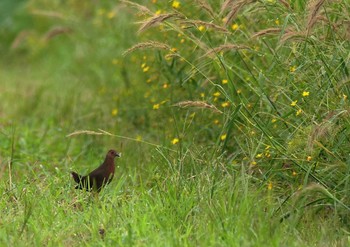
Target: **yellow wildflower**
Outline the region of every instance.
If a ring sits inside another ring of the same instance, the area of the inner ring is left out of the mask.
[[[157,10],[155,13],[156,15],[160,15],[162,11],[161,10]]]
[[[171,49],[172,52],[177,52],[177,48],[174,47],[172,48]]]
[[[290,72],[292,72],[292,73],[296,71],[296,66],[291,66],[290,68]]]
[[[231,27],[233,31],[234,30],[235,31],[239,29],[239,25],[235,23],[235,25],[234,23]]]
[[[142,136],[138,135],[137,134],[136,139],[137,141],[141,141],[142,140]]]
[[[170,86],[166,83],[164,83],[163,86],[164,89],[168,88]]]
[[[278,120],[275,118],[274,118],[270,121],[273,123],[274,123]]]
[[[228,82],[228,80],[227,79],[223,79],[222,82],[222,84],[227,84]]]
[[[116,108],[114,108],[111,113],[113,115],[111,116],[116,116],[118,113],[118,109]]]
[[[273,187],[272,182],[269,182],[268,185],[268,190],[272,190]]]
[[[149,68],[151,67],[148,66],[143,68],[143,72],[147,73],[145,72],[149,71]]]
[[[229,102],[225,102],[221,104],[223,106],[221,107],[225,107],[224,108],[229,106]]]
[[[186,40],[182,38],[180,41],[180,43],[184,43],[185,41]]]
[[[258,155],[257,153],[256,158],[262,158],[263,154],[261,153],[259,154]]]
[[[292,174],[292,176],[297,176],[297,172],[293,171]]]
[[[178,1],[173,1],[172,6],[172,7],[176,9],[180,7],[180,2]]]
[[[311,155],[310,157],[309,155],[306,159],[307,161],[311,161],[312,159]]]
[[[296,106],[298,101],[299,100],[294,100],[296,101],[292,101],[290,105],[292,106]]]
[[[309,96],[310,92],[308,91],[304,91],[302,94],[303,97],[305,97]]]
[[[239,89],[237,90],[237,94],[239,94],[243,91],[240,89]]]
[[[154,104],[153,107],[154,110],[158,110],[160,108],[160,104]]]
[[[108,12],[107,17],[109,19],[113,19],[116,15],[117,14],[113,11],[109,11],[111,12]]]
[[[203,98],[205,97],[205,93],[200,93],[200,97]]]
[[[205,26],[201,25],[198,27],[198,30],[202,32],[203,31],[205,30]]]
[[[258,164],[257,163],[256,161],[252,161],[251,164],[252,165],[254,166]]]
[[[214,122],[214,124],[218,125],[220,122],[218,119],[215,119]]]
[[[171,142],[174,146],[175,145],[178,143],[179,143],[180,140],[178,138],[174,138]]]
[[[219,92],[215,92],[213,95],[213,96],[218,97],[222,94]]]
[[[275,18],[275,23],[276,25],[280,25],[280,22],[278,18],[276,20]]]
[[[296,116],[300,115],[302,112],[302,110],[300,109],[296,112]]]
[[[222,134],[220,138],[223,142],[227,137],[227,134],[223,134],[223,136]]]

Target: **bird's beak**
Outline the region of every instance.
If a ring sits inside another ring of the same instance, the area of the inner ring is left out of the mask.
[[[117,151],[115,156],[117,157],[121,157],[121,153],[117,153]]]

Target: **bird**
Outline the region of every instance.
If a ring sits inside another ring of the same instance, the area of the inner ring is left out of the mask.
[[[115,171],[115,163],[114,161],[116,157],[121,157],[121,153],[119,153],[111,148],[108,152],[103,163],[97,168],[85,176],[80,175],[75,172],[71,172],[71,176],[72,176],[74,180],[78,185],[76,185],[75,189],[79,189],[89,191],[96,190],[94,191],[100,192],[103,187],[111,182],[113,178]]]

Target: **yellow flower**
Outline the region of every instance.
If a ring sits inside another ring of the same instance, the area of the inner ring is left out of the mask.
[[[143,68],[143,72],[147,73],[145,72],[149,71],[149,68],[151,67],[148,66]]]
[[[304,91],[302,94],[303,97],[305,97],[309,96],[310,92],[308,91]]]
[[[235,23],[235,25],[234,23],[231,27],[233,31],[234,30],[235,31],[239,29],[239,25]]]
[[[146,67],[146,63],[142,63],[141,66],[141,68],[145,68]]]
[[[257,153],[256,158],[262,158],[263,154],[261,153],[259,154],[258,155]]]
[[[218,125],[220,123],[218,119],[215,119],[214,122],[214,124]]]
[[[251,164],[252,165],[254,166],[258,164],[257,163],[256,161],[252,161]]]
[[[180,42],[180,43],[184,43],[185,41],[185,39],[181,39]]]
[[[156,15],[160,15],[161,14],[161,10],[157,10],[155,13]]]
[[[205,93],[200,93],[200,97],[203,98],[205,97]]]
[[[344,94],[343,95],[343,100],[346,100],[348,96]]]
[[[174,146],[175,145],[178,143],[179,143],[180,140],[178,138],[174,138],[171,142]]]
[[[223,135],[222,134],[220,138],[223,142],[226,138],[227,136],[227,134],[224,134]]]
[[[111,113],[113,115],[111,116],[116,116],[118,113],[118,109],[116,108],[114,108]]]
[[[239,89],[237,90],[237,94],[239,94],[243,91],[240,89]]]
[[[275,118],[274,118],[270,121],[273,123],[274,123],[278,120]]]
[[[158,110],[160,108],[160,104],[154,104],[153,107],[154,110]]]
[[[170,86],[166,83],[164,83],[163,86],[164,89],[168,88]]]
[[[296,71],[296,66],[291,66],[290,68],[290,72],[292,72],[292,73]]]
[[[136,139],[137,141],[141,141],[142,140],[142,136],[138,135],[137,134]]]
[[[215,92],[213,95],[213,96],[218,97],[222,94],[219,92]]]
[[[222,84],[227,84],[228,82],[228,80],[227,79],[223,79],[222,82]]]
[[[268,190],[272,190],[273,187],[272,182],[269,182],[268,185]]]
[[[302,112],[302,110],[300,109],[296,112],[296,116],[300,115]]]
[[[299,100],[294,100],[296,101],[292,101],[290,105],[292,106],[296,106],[298,101]]]
[[[229,102],[225,102],[221,104],[223,106],[221,107],[225,107],[224,108],[229,106]]]
[[[177,52],[177,48],[174,47],[172,48],[171,49],[172,52]]]
[[[280,22],[278,18],[275,20],[275,24],[277,25],[280,25]]]
[[[292,176],[297,176],[297,172],[293,171],[292,174]]]
[[[172,6],[172,7],[176,9],[180,7],[180,2],[178,1],[173,1]]]
[[[205,30],[205,26],[201,25],[198,27],[198,30],[202,32],[203,31]]]
[[[113,19],[116,15],[117,14],[113,11],[109,11],[111,12],[108,12],[107,17],[109,19]]]
[[[310,157],[309,155],[306,159],[307,161],[311,161],[312,159],[311,155]]]

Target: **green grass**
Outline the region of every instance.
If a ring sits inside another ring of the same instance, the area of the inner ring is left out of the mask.
[[[349,22],[349,3],[324,2],[316,12],[315,25],[308,23],[316,6],[299,1],[280,2],[266,1],[248,3],[240,8],[237,15],[226,25],[223,20],[236,5],[221,9],[222,1],[202,1],[205,7],[180,1],[179,7],[168,1],[138,1],[150,9],[135,15],[135,7],[121,3],[30,0],[17,2],[5,1],[0,9],[0,67],[0,191],[1,195],[0,246],[77,246],[346,246],[350,245],[349,128],[348,112],[349,98],[349,39],[345,23]],[[70,171],[86,173],[99,165],[110,147],[124,154],[118,159],[115,179],[98,195],[75,190]],[[178,18],[171,17],[137,34],[138,21],[147,22],[158,15],[176,13]],[[147,41],[158,41],[169,48],[159,48],[136,49],[123,57],[123,52],[138,43],[144,46]],[[100,134],[87,134],[67,135],[80,130],[90,130]],[[64,32],[55,36],[58,27]]]

